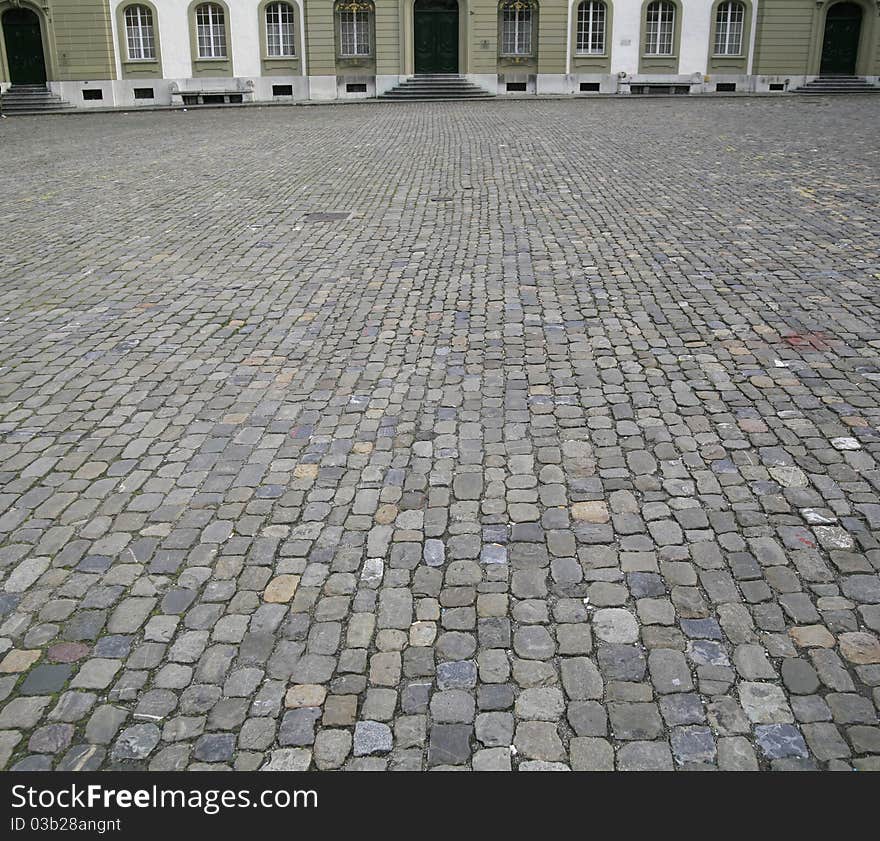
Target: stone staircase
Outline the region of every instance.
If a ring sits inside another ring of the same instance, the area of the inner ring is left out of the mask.
[[[37,114],[60,111],[72,108],[70,104],[51,92],[45,85],[14,85],[0,96],[0,113],[7,115],[14,115]]]
[[[417,74],[379,97],[383,100],[398,101],[427,101],[484,100],[494,98],[494,95],[458,75],[448,74]]]
[[[793,91],[796,93],[818,95],[832,95],[854,93],[880,93],[880,86],[869,83],[862,77],[850,76],[820,76]]]

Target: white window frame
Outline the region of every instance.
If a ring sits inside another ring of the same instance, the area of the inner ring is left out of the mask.
[[[577,8],[576,55],[581,56],[602,56],[606,54],[607,4],[601,0],[581,0]]]
[[[338,20],[340,58],[366,58],[372,56],[372,22],[373,8],[350,8],[343,5],[337,7],[336,12]]]
[[[296,21],[294,8],[292,4],[285,2],[271,2],[265,8],[266,40],[267,58],[285,58],[296,57]],[[273,45],[273,33],[275,37],[275,42]]]
[[[670,57],[675,55],[676,5],[668,0],[653,0],[646,8],[646,29],[644,49],[644,55],[648,57]],[[668,36],[668,50],[663,49],[667,46],[667,34]],[[652,20],[652,10],[654,15]]]
[[[746,9],[744,4],[735,0],[727,0],[718,5],[716,12],[715,31],[715,40],[713,48],[713,57],[742,57],[745,26]],[[735,50],[731,49],[732,43],[736,46]]]
[[[128,4],[123,11],[123,22],[125,29],[125,35],[128,61],[156,61],[155,30],[152,11],[148,6],[141,4]],[[132,52],[133,45],[140,54],[135,56]]]
[[[228,59],[228,49],[225,11],[221,5],[209,2],[198,5],[195,10],[196,34],[198,58],[201,60]]]
[[[533,55],[533,29],[534,21],[533,8],[530,4],[519,2],[502,3],[501,10],[501,57],[529,57]]]

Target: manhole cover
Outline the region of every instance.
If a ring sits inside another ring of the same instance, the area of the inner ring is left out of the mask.
[[[349,212],[316,212],[306,214],[303,221],[307,223],[335,221],[345,219],[349,216]]]

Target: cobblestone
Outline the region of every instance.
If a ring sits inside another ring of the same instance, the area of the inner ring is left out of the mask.
[[[0,137],[10,174],[0,186],[2,301],[0,344],[0,767],[20,769],[392,769],[563,770],[873,768],[880,766],[880,344],[875,144],[880,106],[864,99],[590,101],[199,111],[3,121]]]

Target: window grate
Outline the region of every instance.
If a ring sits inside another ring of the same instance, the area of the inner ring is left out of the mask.
[[[156,58],[154,33],[152,13],[148,7],[141,5],[133,5],[126,8],[124,14],[128,55],[129,60],[152,60]]]
[[[605,3],[594,0],[586,0],[578,5],[578,10],[576,52],[580,55],[602,55],[605,51],[605,30],[606,8]]]
[[[82,97],[84,101],[88,101],[103,100],[103,91],[100,89],[82,89]]]
[[[269,57],[292,57],[296,55],[294,13],[293,7],[289,3],[277,2],[267,6],[266,11],[267,43],[267,53]]]
[[[133,88],[134,100],[154,99],[155,97],[153,88]]]
[[[646,13],[646,30],[645,53],[650,56],[669,56],[673,54],[675,23],[675,7],[672,3],[661,0],[649,4]]]
[[[200,58],[227,58],[227,48],[224,11],[217,3],[206,3],[197,7],[196,12],[198,52]]]
[[[532,56],[532,7],[518,1],[507,3],[502,7],[502,56]]]
[[[370,56],[370,12],[363,10],[341,10],[339,14],[340,36],[341,56],[348,57]]]
[[[742,3],[736,2],[722,2],[717,9],[714,51],[715,56],[739,56],[742,52],[742,43],[745,9]]]
[[[293,85],[272,85],[272,92],[273,96],[293,96]]]

